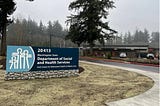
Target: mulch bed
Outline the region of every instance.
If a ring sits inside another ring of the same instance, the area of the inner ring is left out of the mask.
[[[85,70],[84,69],[83,67],[79,67],[79,73],[81,73]]]

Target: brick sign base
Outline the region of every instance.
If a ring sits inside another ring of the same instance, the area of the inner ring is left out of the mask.
[[[57,71],[40,71],[26,72],[17,72],[11,73],[13,72],[6,73],[5,80],[22,80],[35,79],[39,79],[54,78],[59,78],[68,77],[75,76],[79,76],[79,70],[59,70]]]

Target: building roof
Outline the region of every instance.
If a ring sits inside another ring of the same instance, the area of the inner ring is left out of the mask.
[[[115,50],[119,49],[123,49],[136,50],[148,50],[149,45],[126,45],[122,44],[124,45],[103,45],[105,46],[98,45],[94,46],[95,50],[96,48],[109,49],[115,49]],[[89,46],[87,45],[85,46],[83,46],[89,48]]]

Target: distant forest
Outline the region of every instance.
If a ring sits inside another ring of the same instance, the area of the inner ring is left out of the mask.
[[[47,25],[46,27],[42,22],[38,23],[35,21],[31,19],[25,20],[27,19],[16,19],[13,23],[8,26],[7,31],[7,45],[16,45],[33,46],[42,46],[46,47],[50,46],[50,40],[51,42],[51,46],[54,47],[74,47],[77,46],[70,41],[68,40],[65,40],[65,36],[66,36],[68,31],[62,27],[60,23],[57,21],[51,22],[50,20]],[[51,41],[50,39],[51,37]]]
[[[27,19],[16,19],[12,24],[8,26],[7,31],[7,45],[17,45],[36,46],[42,46],[46,47],[50,46],[50,41],[51,41],[51,46],[54,47],[74,47],[78,46],[74,44],[69,40],[66,40],[65,37],[68,33],[67,29],[64,29],[60,23],[58,22],[60,21],[52,21],[54,22],[49,21],[47,25],[44,25],[42,22],[38,23],[35,21],[31,19],[25,20]],[[136,44],[149,45],[153,47],[159,47],[159,32],[152,32],[151,35],[147,29],[142,30],[138,30],[138,28],[132,35],[131,32],[128,32],[124,34],[118,34],[112,38],[106,41],[105,44],[109,45],[110,44],[127,44],[125,45],[132,44]],[[50,36],[51,36],[51,40],[50,40]]]
[[[159,39],[160,35],[159,37],[159,32],[155,32],[149,33],[150,32],[146,29],[142,30],[144,31],[140,30],[137,29],[132,35],[131,32],[128,32],[124,34],[119,34],[115,36],[115,37],[110,40],[107,41],[107,44],[119,44],[134,45],[150,45],[148,46],[153,47],[158,48],[159,46]]]

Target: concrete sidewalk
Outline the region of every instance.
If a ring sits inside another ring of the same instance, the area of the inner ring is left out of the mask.
[[[90,62],[82,61],[80,62],[90,63],[88,64],[98,65],[110,67],[122,69],[129,71],[130,71],[142,74],[147,76],[153,79],[154,81],[155,82],[153,87],[149,90],[144,93],[134,97],[130,98],[117,101],[108,103],[106,101],[106,105],[113,106],[160,106],[160,96],[159,92],[160,88],[159,89],[160,74],[158,73],[150,72],[142,70],[134,69],[130,68],[126,68],[117,66],[102,64]]]

